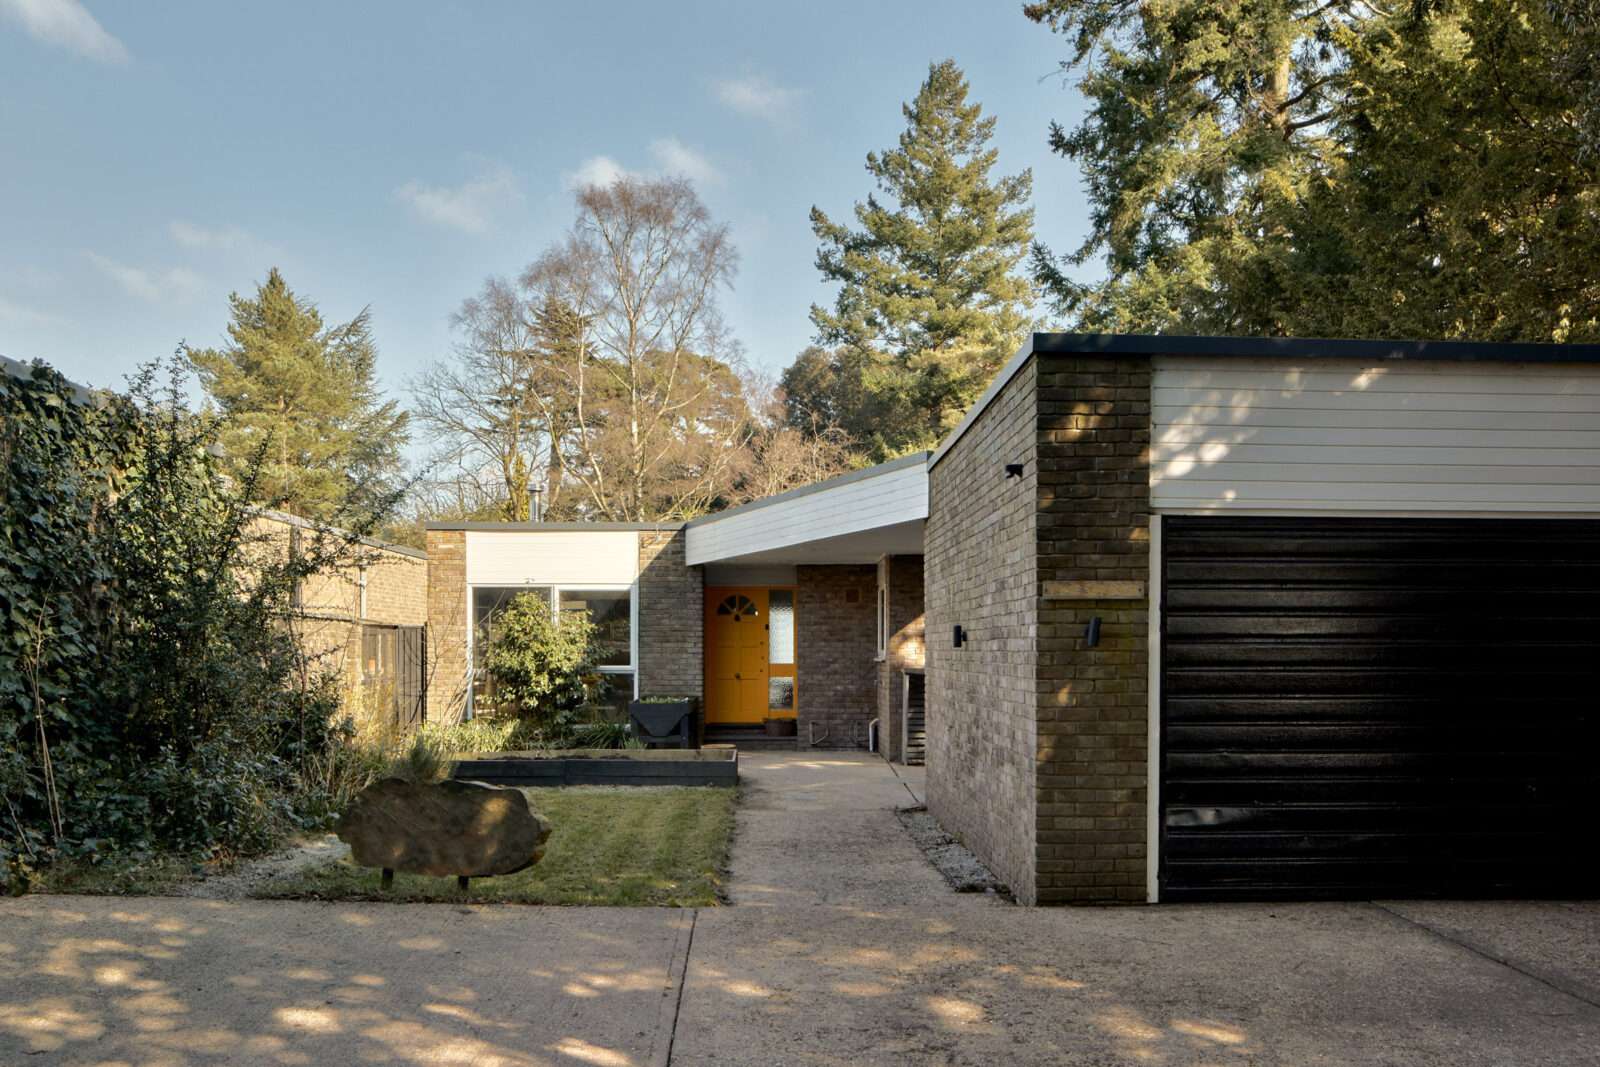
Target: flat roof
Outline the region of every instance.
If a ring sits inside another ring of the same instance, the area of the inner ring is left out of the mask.
[[[603,532],[678,530],[686,525],[681,521],[641,522],[517,522],[506,521],[443,521],[424,523],[425,530],[452,531],[541,532],[572,531]]]
[[[1000,371],[959,424],[933,451],[927,465],[934,467],[1033,355],[1084,355],[1104,357],[1194,356],[1251,359],[1331,360],[1482,362],[1557,364],[1600,364],[1600,343],[1569,344],[1454,340],[1386,340],[1188,335],[1070,333],[1034,333]]]
[[[903,468],[926,463],[933,453],[926,451],[920,451],[869,467],[860,469],[740,505],[699,516],[688,521],[687,526],[696,526],[831,489]]]

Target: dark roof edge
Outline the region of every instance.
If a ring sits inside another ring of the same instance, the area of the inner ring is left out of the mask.
[[[929,460],[931,452],[921,451],[897,458],[883,463],[853,471],[827,479],[743,504],[694,518],[685,525],[698,526],[772,505],[836,488],[843,485],[925,463]]]
[[[683,528],[686,524],[682,521],[640,522],[572,522],[442,521],[425,523],[425,529],[433,531],[516,532],[640,532],[673,531]]]
[[[1566,364],[1600,364],[1600,344],[1572,344],[1422,340],[1379,340],[1126,334],[1034,333],[999,373],[956,428],[936,447],[928,464],[931,471],[1033,355],[1089,355],[1102,357],[1197,356],[1242,358],[1355,359],[1389,362],[1402,360]]]
[[[1372,359],[1386,362],[1397,360],[1536,363],[1600,363],[1600,344],[1568,344],[1517,342],[1483,342],[1464,340],[1383,340],[1226,336],[1038,333],[1031,338],[1032,351],[1043,354],[1219,356],[1238,358]]]
[[[337,536],[348,537],[352,534],[348,530],[327,524],[321,523],[288,513],[262,507],[257,507],[250,509],[258,516],[304,529],[329,532]],[[375,549],[392,552],[423,560],[428,558],[426,552],[413,547],[364,536],[359,536],[354,539],[359,543]]]

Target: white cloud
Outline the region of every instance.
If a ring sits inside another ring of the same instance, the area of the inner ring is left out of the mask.
[[[121,64],[129,61],[131,57],[123,43],[105,30],[78,0],[0,0],[0,13],[17,23],[29,34],[38,40],[68,49],[84,57],[104,62]]]
[[[396,200],[408,206],[416,216],[424,221],[474,234],[487,233],[496,215],[521,203],[523,199],[511,170],[504,167],[496,167],[483,175],[456,186],[429,186],[413,181],[396,189],[394,195]]]
[[[87,252],[87,257],[98,270],[129,294],[143,300],[154,302],[166,299],[186,299],[204,290],[205,280],[195,272],[182,267],[163,270],[154,270],[128,265],[94,252]]]
[[[723,175],[705,155],[685,145],[675,138],[668,137],[654,141],[651,146],[651,152],[663,171],[670,175],[681,176],[702,184],[721,184],[724,180]]]
[[[247,232],[237,227],[230,226],[210,228],[182,220],[175,220],[169,224],[169,231],[174,240],[183,247],[194,249],[214,249],[229,250],[248,244],[251,239]]]
[[[724,105],[741,114],[771,122],[780,122],[789,117],[804,94],[801,90],[779,87],[760,74],[734,79],[727,79],[717,82],[715,88],[718,98]]]
[[[623,167],[611,157],[600,155],[584,160],[576,170],[566,173],[563,177],[563,183],[566,188],[574,190],[596,185],[609,186],[620,178],[637,176]]]
[[[725,177],[709,158],[672,136],[652,141],[649,151],[655,163],[655,168],[640,170],[628,169],[611,157],[603,155],[591,157],[583,161],[576,170],[566,173],[563,177],[564,187],[574,190],[596,185],[608,186],[620,178],[649,178],[663,176],[682,177],[696,183],[718,185],[725,183]]]

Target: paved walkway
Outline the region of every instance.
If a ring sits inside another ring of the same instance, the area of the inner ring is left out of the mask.
[[[748,782],[730,878],[735,906],[694,911],[39,897],[0,902],[0,1065],[366,1064],[370,1063],[645,1067],[649,1065],[794,1065],[1229,1064],[1600,1065],[1600,904],[1550,902],[1025,909],[946,893],[891,815],[921,788],[866,757],[760,755],[746,760]]]

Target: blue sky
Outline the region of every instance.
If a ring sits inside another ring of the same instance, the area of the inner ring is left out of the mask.
[[[250,290],[273,264],[332,321],[371,305],[384,386],[400,395],[409,377],[450,350],[450,313],[490,275],[516,273],[572,221],[572,183],[616,171],[687,174],[717,218],[732,225],[742,269],[723,306],[752,366],[777,372],[811,339],[808,305],[830,299],[816,272],[807,212],[816,203],[838,219],[871,190],[864,153],[891,145],[904,125],[900,112],[935,59],[956,58],[997,127],[1001,170],[1034,169],[1037,233],[1059,250],[1077,244],[1086,216],[1076,168],[1047,152],[1047,122],[1074,119],[1082,103],[1053,72],[1065,43],[1020,15],[1020,2],[922,0],[833,2],[396,3],[238,4],[93,0],[0,0],[0,354],[46,360],[85,384],[116,387],[136,364],[170,352],[181,339],[203,346],[222,340],[230,290]]]

